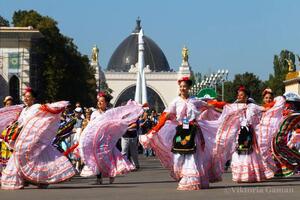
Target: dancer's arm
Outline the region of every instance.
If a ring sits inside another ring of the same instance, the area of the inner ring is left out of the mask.
[[[223,101],[222,101],[211,100],[207,102],[208,106],[213,108],[215,110],[219,112],[222,112],[223,110],[223,108],[227,103]]]
[[[170,118],[170,113],[166,112],[163,112],[160,117],[158,123],[146,134],[152,134],[150,133],[154,134],[158,132],[164,125],[166,121]]]

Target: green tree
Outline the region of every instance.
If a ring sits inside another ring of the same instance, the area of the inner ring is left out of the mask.
[[[199,72],[197,72],[193,74],[194,81],[195,85],[197,83],[201,83],[202,79],[202,74]]]
[[[110,95],[112,95],[110,94],[114,91],[110,88],[109,88],[106,82],[107,81],[101,80],[100,79],[100,84],[99,91],[105,92]]]
[[[9,21],[8,20],[4,18],[0,15],[0,28],[1,26],[4,27],[9,27]]]
[[[94,76],[95,70],[90,66],[88,57],[80,54],[76,45],[74,44],[72,39],[61,34],[56,21],[47,16],[43,16],[33,10],[27,11],[18,10],[13,14],[13,24],[16,26],[31,26],[39,30],[43,34],[44,38],[35,45],[34,44],[33,50],[37,56],[41,80],[38,90],[40,92],[39,97],[41,101],[46,101],[69,100],[74,103],[74,102],[78,101],[85,105],[90,106],[95,104],[96,98],[96,82]]]
[[[279,55],[275,55],[274,58],[273,63],[274,67],[274,74],[270,74],[269,76],[269,80],[265,83],[273,90],[275,96],[278,95],[282,95],[285,91],[285,86],[283,82],[288,72],[288,64],[287,60],[291,60],[294,64],[295,62],[295,56],[293,52],[286,50],[282,50]],[[294,66],[295,68],[295,63]]]
[[[234,102],[236,99],[237,91],[240,86],[245,86],[248,91],[249,91],[250,95],[250,97],[254,99],[257,103],[260,103],[262,99],[261,93],[265,87],[265,85],[256,75],[252,73],[247,72],[243,74],[237,74],[232,82],[228,81],[229,82],[225,82],[225,93],[224,91],[225,97],[225,101],[230,102]]]

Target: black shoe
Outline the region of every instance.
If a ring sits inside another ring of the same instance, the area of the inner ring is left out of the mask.
[[[50,184],[43,184],[41,183],[37,185],[39,189],[47,189],[49,185]]]
[[[96,184],[99,185],[103,184],[102,174],[99,174],[97,175]]]
[[[109,177],[109,184],[113,184],[114,180],[115,180],[115,177]]]
[[[24,185],[23,183],[24,187],[27,187],[31,184],[27,181],[24,181]]]

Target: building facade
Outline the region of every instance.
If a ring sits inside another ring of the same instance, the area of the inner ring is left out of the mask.
[[[169,65],[166,57],[160,47],[149,37],[144,35],[143,37],[144,43],[144,57],[145,67],[144,69],[147,89],[148,103],[152,109],[162,112],[178,94],[178,87],[177,80],[183,76],[190,76],[192,72],[188,62],[187,55],[183,58],[182,64],[178,67],[178,71],[172,70]],[[112,97],[113,95],[112,103],[115,107],[121,105],[129,100],[135,98],[135,91],[137,76],[138,64],[137,66],[138,58],[138,33],[140,32],[141,28],[140,20],[138,18],[136,26],[132,33],[122,41],[110,58],[108,65],[104,73],[106,82],[109,88],[113,90]]]
[[[42,38],[42,34],[37,30],[36,30],[31,27],[0,27],[0,99],[3,100],[5,96],[9,95],[13,97],[16,103],[20,102],[22,96],[22,92],[26,87],[30,86],[34,86],[38,83],[38,79],[37,75],[38,67],[36,63],[34,58],[35,56],[32,50],[33,45],[37,42]],[[2,100],[0,105],[1,107]]]

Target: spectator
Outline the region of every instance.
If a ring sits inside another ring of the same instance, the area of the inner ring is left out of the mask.
[[[129,125],[126,133],[122,136],[121,141],[122,155],[126,155],[130,161],[134,164],[135,168],[135,170],[138,170],[140,167],[138,159],[138,141],[137,136],[138,122],[136,122]],[[130,159],[129,157],[130,154]]]
[[[148,116],[148,113],[146,112],[144,112],[142,118],[140,120],[140,124],[141,134],[145,134],[150,130],[151,130],[153,122],[152,121]],[[147,158],[149,156],[153,156],[153,152],[151,148],[145,148],[144,150],[144,154]]]
[[[14,98],[10,96],[6,96],[3,101],[3,103],[4,107],[8,107],[13,105],[14,104],[13,99]]]
[[[71,140],[71,146],[72,146],[79,143],[80,136],[82,131],[82,128],[83,120],[81,116],[83,112],[82,108],[80,107],[76,107],[74,111],[75,111],[75,116],[76,122],[73,129],[74,135],[73,140]],[[74,154],[73,157],[74,162],[75,166],[75,167],[78,173],[80,173],[79,172],[81,168],[81,164],[80,157]]]
[[[92,110],[88,108],[85,110],[86,116],[85,114],[85,119],[83,120],[82,129],[84,129],[88,124],[91,118]]]
[[[154,110],[152,110],[150,120],[151,118],[152,124],[152,126],[156,125],[158,121],[158,116],[156,111]]]

